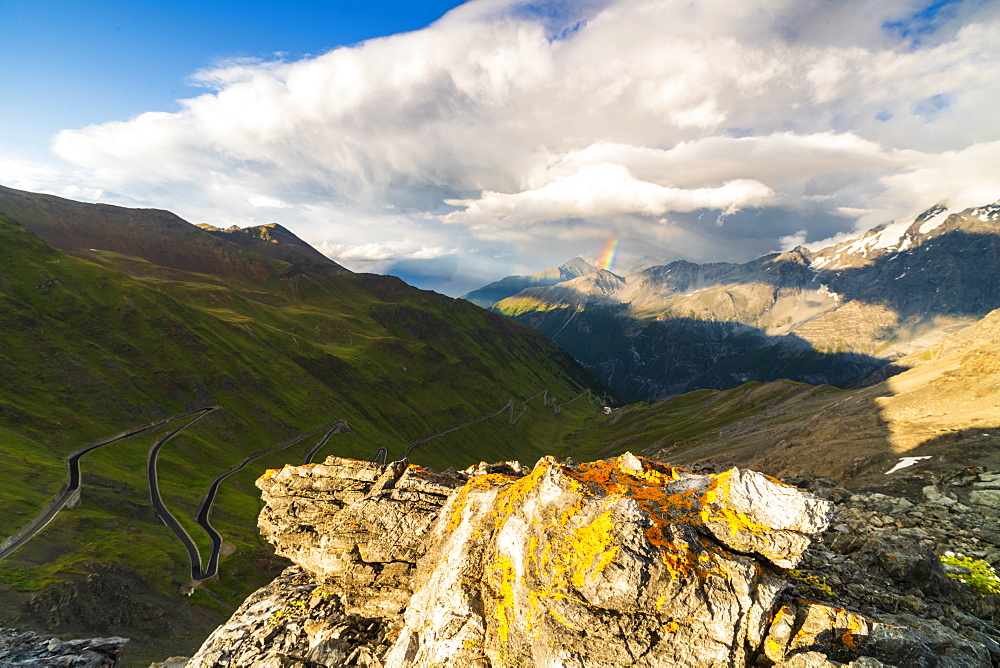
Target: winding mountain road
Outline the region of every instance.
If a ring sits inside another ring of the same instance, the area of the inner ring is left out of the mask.
[[[515,426],[528,409],[528,403],[540,396],[544,398],[542,406],[551,405],[555,414],[560,414],[562,407],[566,406],[586,395],[593,405],[595,395],[588,389],[566,402],[559,403],[554,396],[550,398],[548,389],[544,389],[539,393],[521,401],[522,409],[515,417],[514,410],[517,400],[513,398],[494,412],[476,418],[428,437],[412,442],[405,450],[404,457],[408,457],[413,450],[418,446],[445,435],[488,420],[501,414],[509,409],[508,423]],[[373,462],[380,454],[383,466],[386,454],[377,450]]]
[[[304,457],[303,466],[312,463],[316,455],[326,444],[333,434],[345,433],[351,431],[346,421],[341,420],[333,423],[333,428],[328,431],[315,447]]]
[[[175,421],[188,418],[185,422],[159,438],[150,449],[147,458],[147,482],[149,486],[150,500],[156,515],[175,535],[185,547],[189,560],[193,587],[217,575],[219,558],[223,541],[221,536],[211,524],[210,515],[221,483],[256,459],[282,451],[317,433],[325,432],[323,437],[304,459],[304,464],[309,464],[333,435],[350,431],[350,427],[342,420],[330,423],[304,433],[276,446],[247,456],[237,465],[217,475],[211,482],[199,509],[196,522],[208,535],[211,541],[211,551],[203,569],[199,548],[183,526],[165,505],[160,492],[157,465],[159,452],[164,445],[186,428],[194,424],[213,411],[219,410],[219,406],[211,406],[161,420],[79,449],[67,457],[67,482],[32,522],[4,542],[0,550],[0,561],[6,558],[45,528],[79,494],[82,478],[80,460],[85,454],[109,444],[146,433]],[[404,456],[408,456],[418,446],[445,435],[488,420],[509,410],[508,423],[514,426],[527,411],[529,402],[541,396],[543,405],[552,405],[554,413],[559,414],[562,408],[586,395],[592,404],[595,398],[589,389],[561,404],[545,390],[522,401],[522,410],[515,415],[516,399],[512,398],[497,410],[425,438],[413,442],[406,448]],[[388,450],[382,447],[377,449],[372,459],[384,465]]]
[[[201,555],[195,542],[163,502],[159,487],[157,463],[160,449],[174,437],[213,411],[219,410],[219,406],[211,406],[161,420],[79,449],[67,457],[68,480],[34,520],[5,542],[0,550],[0,560],[3,560],[34,537],[54,519],[56,515],[73,501],[80,490],[82,479],[80,460],[85,454],[103,446],[152,431],[169,423],[188,418],[185,422],[157,439],[148,452],[146,470],[151,502],[156,515],[178,538],[188,553],[192,577],[192,587],[217,575],[219,558],[223,541],[221,536],[210,523],[210,514],[220,486],[225,479],[241,470],[254,460],[286,449],[317,433],[326,432],[321,440],[310,452],[306,459],[308,463],[334,434],[351,431],[346,422],[339,420],[299,435],[279,445],[247,456],[237,465],[219,474],[212,480],[199,508],[197,522],[208,534],[212,544],[206,567],[202,569]]]
[[[350,430],[346,423],[342,420],[327,424],[299,435],[277,446],[247,456],[237,465],[217,475],[210,484],[197,515],[197,522],[205,531],[209,535],[212,545],[206,566],[202,569],[201,556],[197,546],[177,519],[163,504],[159,489],[156,464],[159,448],[178,432],[193,422],[192,420],[159,440],[150,451],[147,467],[147,476],[150,487],[150,497],[158,516],[184,545],[189,557],[193,585],[215,577],[218,571],[218,562],[223,541],[221,536],[210,523],[210,514],[220,486],[225,479],[241,470],[254,460],[286,449],[317,433],[327,431],[321,442],[310,454],[314,455],[334,433],[343,433]]]
[[[176,416],[170,417],[133,430],[127,431],[100,442],[86,446],[70,454],[67,458],[67,482],[35,519],[6,541],[0,552],[0,560],[4,559],[30,540],[49,524],[74,498],[80,488],[82,479],[80,460],[84,455],[106,445],[151,431],[171,422],[191,416],[196,420],[219,407],[209,407]]]

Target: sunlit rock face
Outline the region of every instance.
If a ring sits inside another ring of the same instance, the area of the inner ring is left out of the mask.
[[[290,584],[273,583],[265,596],[254,596],[193,658],[192,666],[215,666],[228,658],[283,661],[355,656],[354,662],[329,665],[410,666],[743,666],[760,653],[784,587],[784,571],[797,563],[813,534],[825,528],[831,505],[823,500],[755,472],[735,469],[716,475],[699,475],[629,455],[582,465],[544,457],[530,470],[514,462],[436,473],[401,461],[385,466],[330,457],[324,464],[270,471],[258,482],[267,504],[260,517],[262,534],[313,576],[311,586],[284,575]]]
[[[499,473],[475,476],[447,502],[428,537],[429,551],[418,563],[415,593],[405,613],[405,628],[387,656],[387,666],[622,666],[676,666],[745,665],[747,649],[760,645],[783,582],[778,567],[793,567],[809,542],[807,535],[825,528],[828,504],[761,475],[735,469],[718,476],[700,476],[626,455],[615,460],[567,466],[545,457],[526,477]]]

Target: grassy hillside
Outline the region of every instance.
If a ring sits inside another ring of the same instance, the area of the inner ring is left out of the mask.
[[[728,390],[700,390],[652,403],[637,403],[615,410],[609,415],[600,415],[587,419],[583,428],[565,437],[566,454],[580,461],[616,456],[627,451],[638,454],[655,455],[671,464],[686,464],[695,460],[688,456],[694,447],[715,441],[723,429],[747,419],[776,404],[786,405],[797,404],[817,395],[824,396],[844,392],[828,386],[817,387],[790,381],[776,381],[769,383],[750,382]]]
[[[387,447],[390,459],[401,457],[409,443],[497,410],[511,398],[526,399],[545,389],[563,401],[580,394],[590,380],[575,363],[539,333],[468,304],[412,288],[391,277],[352,274],[332,263],[296,263],[294,253],[261,254],[192,226],[168,253],[142,258],[154,244],[133,230],[135,256],[120,238],[102,250],[93,230],[80,231],[58,216],[100,225],[92,206],[21,194],[18,211],[71,239],[87,238],[80,258],[57,250],[31,231],[33,220],[0,216],[0,484],[0,535],[7,536],[31,519],[65,479],[64,457],[77,448],[135,426],[209,404],[222,408],[163,447],[159,466],[163,499],[205,549],[209,544],[192,519],[211,478],[247,456],[332,420],[346,419],[352,432],[334,436],[317,458],[332,454],[368,459],[377,447]],[[0,565],[0,622],[59,633],[113,633],[138,638],[128,656],[139,661],[190,650],[218,620],[280,567],[254,527],[260,502],[253,481],[265,467],[301,462],[318,437],[251,465],[224,484],[211,519],[235,551],[222,561],[221,577],[183,600],[176,592],[189,578],[182,545],[152,515],[145,478],[146,453],[157,433],[113,444],[84,457],[82,505],[61,515],[37,538]],[[557,414],[536,400],[514,426],[502,415],[419,446],[410,458],[434,467],[464,467],[479,461],[518,458],[529,461],[551,451],[552,442],[595,412],[581,399]],[[197,273],[184,266],[185,246],[201,244],[202,234],[212,243],[191,253],[201,270],[220,264],[217,273]],[[153,237],[166,234],[154,224]]]

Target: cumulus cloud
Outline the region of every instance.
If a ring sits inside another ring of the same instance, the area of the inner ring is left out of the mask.
[[[717,209],[729,214],[747,206],[760,206],[769,202],[775,195],[772,190],[759,182],[745,179],[729,181],[718,187],[689,189],[675,188],[636,179],[621,165],[605,163],[584,167],[571,176],[559,178],[539,188],[512,194],[485,192],[477,200],[448,199],[445,203],[466,208],[441,217],[447,223],[469,224],[474,227],[523,225],[568,218],[611,218],[629,214],[658,215],[671,211],[692,211],[698,209]]]
[[[779,238],[780,246],[780,251],[789,251],[804,244],[807,236],[807,230],[803,229],[791,235],[783,236]]]
[[[576,253],[593,254],[609,235],[627,236],[623,254],[675,253],[693,258],[723,245],[735,260],[782,245],[782,238],[819,239],[917,211],[940,200],[995,200],[1000,194],[997,148],[1000,130],[993,117],[1000,94],[1000,4],[973,0],[940,7],[915,0],[827,2],[823,0],[698,0],[682,3],[653,0],[526,1],[472,0],[423,30],[382,38],[297,61],[231,61],[194,74],[206,93],[180,102],[180,110],[61,132],[53,143],[57,155],[76,166],[80,187],[168,208],[199,222],[250,224],[278,218],[311,241],[343,249],[354,261],[390,264],[398,257],[431,262],[482,246],[478,259],[535,242],[564,241],[531,257],[553,265]],[[732,216],[722,229],[711,225],[721,214]],[[415,240],[411,246],[391,246],[402,237]]]
[[[423,246],[411,240],[379,242],[366,243],[357,245],[320,242],[316,244],[318,249],[333,259],[349,267],[356,268],[361,271],[376,271],[402,261],[415,260],[433,260],[460,253],[462,249],[437,246]]]
[[[253,208],[289,208],[288,204],[277,198],[258,195],[249,195],[244,198]]]

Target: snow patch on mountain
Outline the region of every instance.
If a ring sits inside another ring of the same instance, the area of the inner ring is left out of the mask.
[[[915,222],[920,222],[922,218],[923,221],[919,228],[919,234],[927,234],[943,224],[951,213],[944,205],[939,205],[921,215]]]

